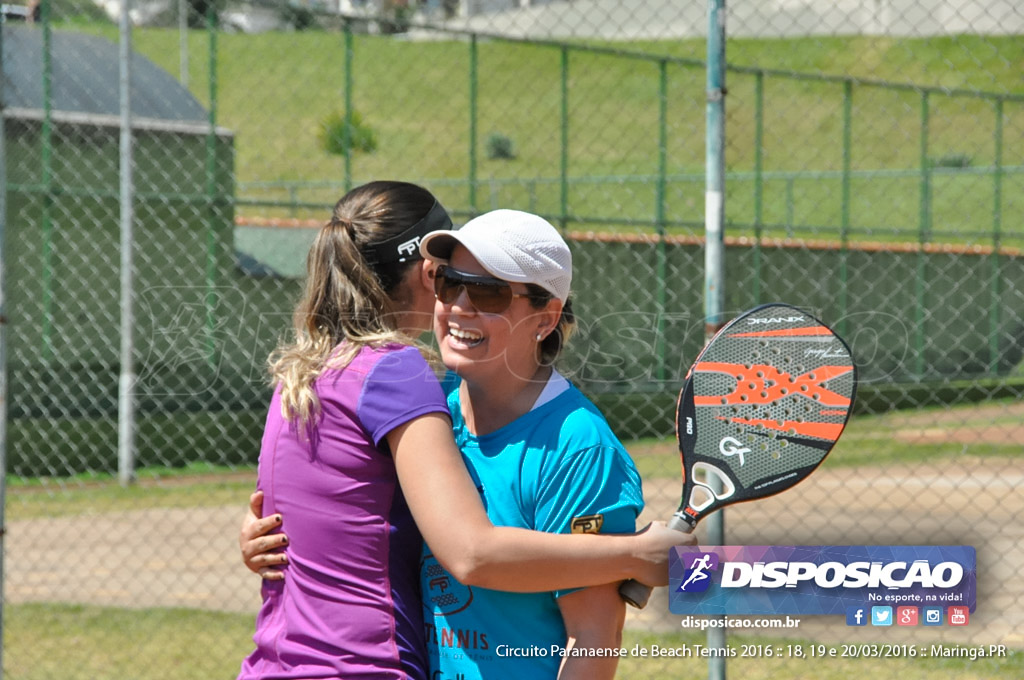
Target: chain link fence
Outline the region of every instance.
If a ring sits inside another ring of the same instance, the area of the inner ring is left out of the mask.
[[[645,479],[646,519],[666,518],[679,502],[678,460],[672,436],[675,394],[703,341],[704,132],[706,3],[648,0],[355,2],[135,3],[132,60],[136,413],[133,485],[118,485],[118,393],[120,326],[118,29],[98,4],[44,0],[37,10],[4,10],[3,66],[3,451],[6,457],[2,668],[8,678],[230,678],[248,652],[260,584],[239,563],[235,536],[251,486],[269,391],[264,359],[288,326],[311,238],[337,199],[350,187],[377,178],[407,179],[429,187],[460,222],[497,206],[537,211],[565,231],[575,255],[575,305],[582,326],[563,368],[600,407],[631,450]],[[782,0],[728,4],[726,87],[726,309],[737,313],[760,302],[783,301],[808,309],[840,330],[853,347],[861,378],[858,410],[836,452],[798,492],[726,511],[728,544],[973,544],[978,553],[978,609],[965,629],[848,629],[838,617],[806,617],[796,631],[731,630],[733,645],[774,635],[832,645],[876,640],[1024,646],[1024,591],[1015,571],[1024,558],[1024,228],[1024,9],[1007,0],[875,0],[869,3]],[[629,613],[624,645],[698,643],[667,611],[666,594],[658,591],[648,610]],[[706,659],[630,659],[620,662],[619,678],[659,678],[705,674]],[[740,657],[727,663],[744,677],[808,677],[808,663]],[[920,660],[894,659],[884,672],[919,669],[929,677],[945,672]],[[972,677],[1014,677],[1017,661],[994,662]]]

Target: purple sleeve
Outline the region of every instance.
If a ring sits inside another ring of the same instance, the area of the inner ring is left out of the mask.
[[[374,444],[379,446],[387,434],[397,427],[417,417],[430,413],[438,412],[449,415],[445,396],[435,375],[419,351],[411,346],[397,351],[385,353],[367,374],[357,408],[357,414],[363,426],[371,435]]]

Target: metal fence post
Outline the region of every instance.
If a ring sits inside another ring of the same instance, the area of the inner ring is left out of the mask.
[[[134,362],[134,278],[133,235],[134,207],[131,95],[131,41],[130,0],[124,0],[121,9],[119,25],[119,93],[120,103],[119,188],[120,210],[120,364],[118,407],[118,460],[119,480],[122,486],[130,485],[135,480],[135,447],[136,443],[135,402],[136,376]]]
[[[706,339],[710,339],[723,322],[724,302],[724,184],[725,164],[724,160],[725,122],[725,0],[709,0],[708,16],[706,94],[706,123],[705,274],[704,306]],[[725,541],[725,522],[723,510],[711,514],[706,522],[709,545],[723,545]],[[725,657],[712,655],[708,661],[708,680],[725,680]],[[723,625],[707,629],[707,645],[712,649],[725,647],[727,636]],[[712,489],[720,492],[720,480],[712,478]]]
[[[787,173],[785,180],[785,220],[786,234],[787,238],[794,238],[795,234],[795,185],[796,177],[791,173]]]
[[[347,19],[344,23],[344,39],[345,59],[344,82],[345,129],[344,138],[344,188],[346,193],[353,188],[352,170],[352,133],[353,111],[353,84],[352,65],[354,54],[352,25]]]
[[[851,208],[852,142],[852,80],[847,79],[843,84],[842,147],[842,172],[840,242],[839,306],[839,333],[845,335],[847,331],[847,320],[849,305],[848,278],[849,260],[848,246],[851,223]]]
[[[567,229],[568,220],[569,186],[568,174],[569,169],[569,46],[563,45],[561,49],[560,74],[561,78],[560,82],[561,102],[560,114],[561,132],[560,179],[560,226],[563,232]]]
[[[755,78],[755,119],[754,142],[754,238],[753,249],[754,263],[753,300],[758,304],[761,300],[762,257],[761,246],[764,222],[763,211],[764,176],[763,166],[764,150],[764,71],[757,71]]]
[[[1000,299],[1001,295],[1001,265],[1002,229],[1003,141],[1004,115],[1004,100],[1000,98],[995,101],[995,115],[993,187],[992,253],[991,258],[989,352],[989,372],[994,376],[998,374],[999,354],[999,340],[1001,313]]]
[[[217,361],[214,331],[216,324],[214,308],[214,291],[217,275],[217,209],[216,205],[217,185],[217,144],[216,129],[218,113],[217,50],[217,10],[212,2],[207,8],[206,22],[209,35],[209,94],[208,131],[206,137],[205,162],[207,235],[205,312],[206,344],[207,364],[211,371],[215,370]]]
[[[471,217],[478,213],[477,194],[477,178],[478,156],[477,140],[478,134],[477,126],[478,122],[478,43],[476,34],[471,34],[469,44],[469,139],[468,198]]]
[[[925,90],[921,92],[920,131],[920,195],[918,249],[916,261],[916,281],[914,347],[914,372],[919,380],[923,378],[925,364],[924,354],[926,314],[925,310],[927,266],[925,248],[930,239],[931,225],[931,172],[928,154],[929,130],[929,91]]]
[[[51,0],[43,0],[41,6],[42,38],[43,45],[42,64],[43,111],[41,149],[43,197],[42,234],[43,241],[42,346],[44,360],[48,362],[53,358],[53,324],[54,320],[53,301],[53,160],[53,109],[52,80],[53,68],[52,57]]]
[[[666,195],[667,173],[667,114],[668,94],[667,61],[661,59],[658,63],[659,69],[659,106],[658,129],[658,166],[656,188],[656,227],[658,236],[656,269],[657,285],[656,303],[657,309],[656,352],[656,379],[660,382],[666,380],[666,356],[665,317],[667,310],[667,256],[665,239],[666,233]]]
[[[3,26],[0,24],[0,593],[4,593],[4,556],[7,551],[2,549],[6,530],[6,509],[7,432],[8,416],[7,399],[8,395],[7,342],[6,276],[6,248],[7,182],[6,168],[7,162],[6,147],[5,104],[2,84],[4,80],[3,37]],[[0,599],[0,640],[4,639],[4,611],[5,599]],[[0,645],[0,678],[3,678],[3,645]]]

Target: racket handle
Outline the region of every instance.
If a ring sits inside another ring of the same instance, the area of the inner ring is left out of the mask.
[[[652,587],[635,580],[630,579],[623,582],[619,588],[620,597],[628,604],[638,609],[643,609],[647,604],[653,589]],[[696,525],[681,516],[680,513],[675,513],[667,524],[668,528],[687,534],[691,533]]]
[[[628,604],[638,609],[643,609],[647,604],[653,589],[653,588],[638,581],[632,579],[622,582],[619,588],[620,597]]]
[[[681,512],[676,512],[667,523],[668,528],[687,534],[692,533],[696,526],[696,522]]]

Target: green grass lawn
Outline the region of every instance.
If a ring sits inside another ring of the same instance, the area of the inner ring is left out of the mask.
[[[481,40],[472,88],[469,42],[459,40],[416,42],[380,36],[357,35],[354,39],[351,88],[354,107],[377,134],[379,149],[352,159],[353,181],[395,175],[429,182],[450,209],[462,211],[512,205],[560,216],[563,133],[569,183],[566,207],[576,229],[609,229],[606,219],[652,224],[658,211],[659,69],[654,60],[584,51],[579,45],[568,52],[566,128],[562,129],[562,56],[555,46]],[[318,217],[342,192],[345,161],[322,150],[316,136],[325,117],[344,108],[345,49],[341,34],[320,31],[250,35],[219,34],[216,45],[216,93],[209,92],[209,36],[195,30],[189,34],[190,89],[206,106],[215,101],[218,123],[234,131],[240,198],[288,202],[288,190],[253,186],[256,182],[299,183],[294,200],[317,207],[294,211],[242,204],[239,213]],[[992,173],[921,176],[921,159],[963,158],[977,171],[995,163],[997,127],[995,99],[933,93],[928,97],[927,140],[922,148],[922,96],[915,90],[857,84],[853,91],[850,168],[856,172],[847,208],[854,237],[869,240],[917,240],[919,228],[931,229],[938,241],[988,242],[995,225],[995,180]],[[768,236],[834,237],[843,217],[843,187],[838,177],[788,180],[778,173],[838,172],[843,168],[843,85],[774,74],[765,77],[762,169],[768,173],[759,195],[752,179],[730,179],[729,220],[741,236],[758,220]],[[916,40],[860,37],[781,40],[732,39],[727,52],[732,65],[998,93],[1022,93],[1019,70],[1024,48],[1017,37],[959,36]],[[704,75],[702,67],[670,63],[666,71],[666,171],[671,177],[664,195],[664,212],[671,231],[687,233],[702,221],[704,159]],[[755,169],[756,92],[754,75],[735,71],[729,75],[726,163],[730,173],[749,173]],[[136,29],[134,47],[174,75],[179,69],[178,32],[170,29]],[[1007,101],[1000,162],[1005,166],[1024,166],[1024,139],[1009,122],[1019,117],[1024,102]],[[656,55],[703,58],[703,40],[628,43],[615,47]],[[1001,213],[1004,223],[1024,211],[1024,172],[1003,176]],[[509,136],[516,148],[514,160],[487,159],[483,143],[492,132]],[[921,213],[920,191],[930,181],[931,213]],[[116,39],[111,25],[75,26]],[[1005,228],[1004,245],[1021,246],[1024,242]],[[878,170],[908,172],[907,176],[869,175]],[[476,145],[470,145],[471,113],[475,113]],[[467,180],[473,172],[477,179],[474,198]]]
[[[5,607],[4,646],[4,675],[19,680],[125,680],[193,680],[197,678],[230,680],[236,676],[241,660],[251,649],[253,616],[180,609],[149,609],[133,610],[67,605],[9,605]],[[855,677],[898,677],[905,680],[1018,680],[1024,673],[1024,652],[1010,650],[1006,658],[961,659],[927,659],[809,658],[811,641],[728,634],[727,645],[739,655],[727,661],[728,675],[749,680],[773,679],[844,680]],[[617,677],[627,679],[699,678],[707,675],[707,659],[628,656],[620,662]],[[627,630],[621,647],[629,651],[635,647],[668,649],[708,647],[703,633],[643,633]],[[773,656],[738,656],[766,645],[773,649]],[[841,653],[842,645],[824,645]],[[805,655],[795,656],[794,648],[800,647]],[[840,635],[844,624],[837,622]]]
[[[54,678],[69,680],[194,680],[198,678],[228,680],[236,677],[242,659],[251,649],[253,615],[228,614],[182,609],[146,609],[136,610],[69,605],[8,605],[4,606],[4,676],[21,680],[48,680]]]

